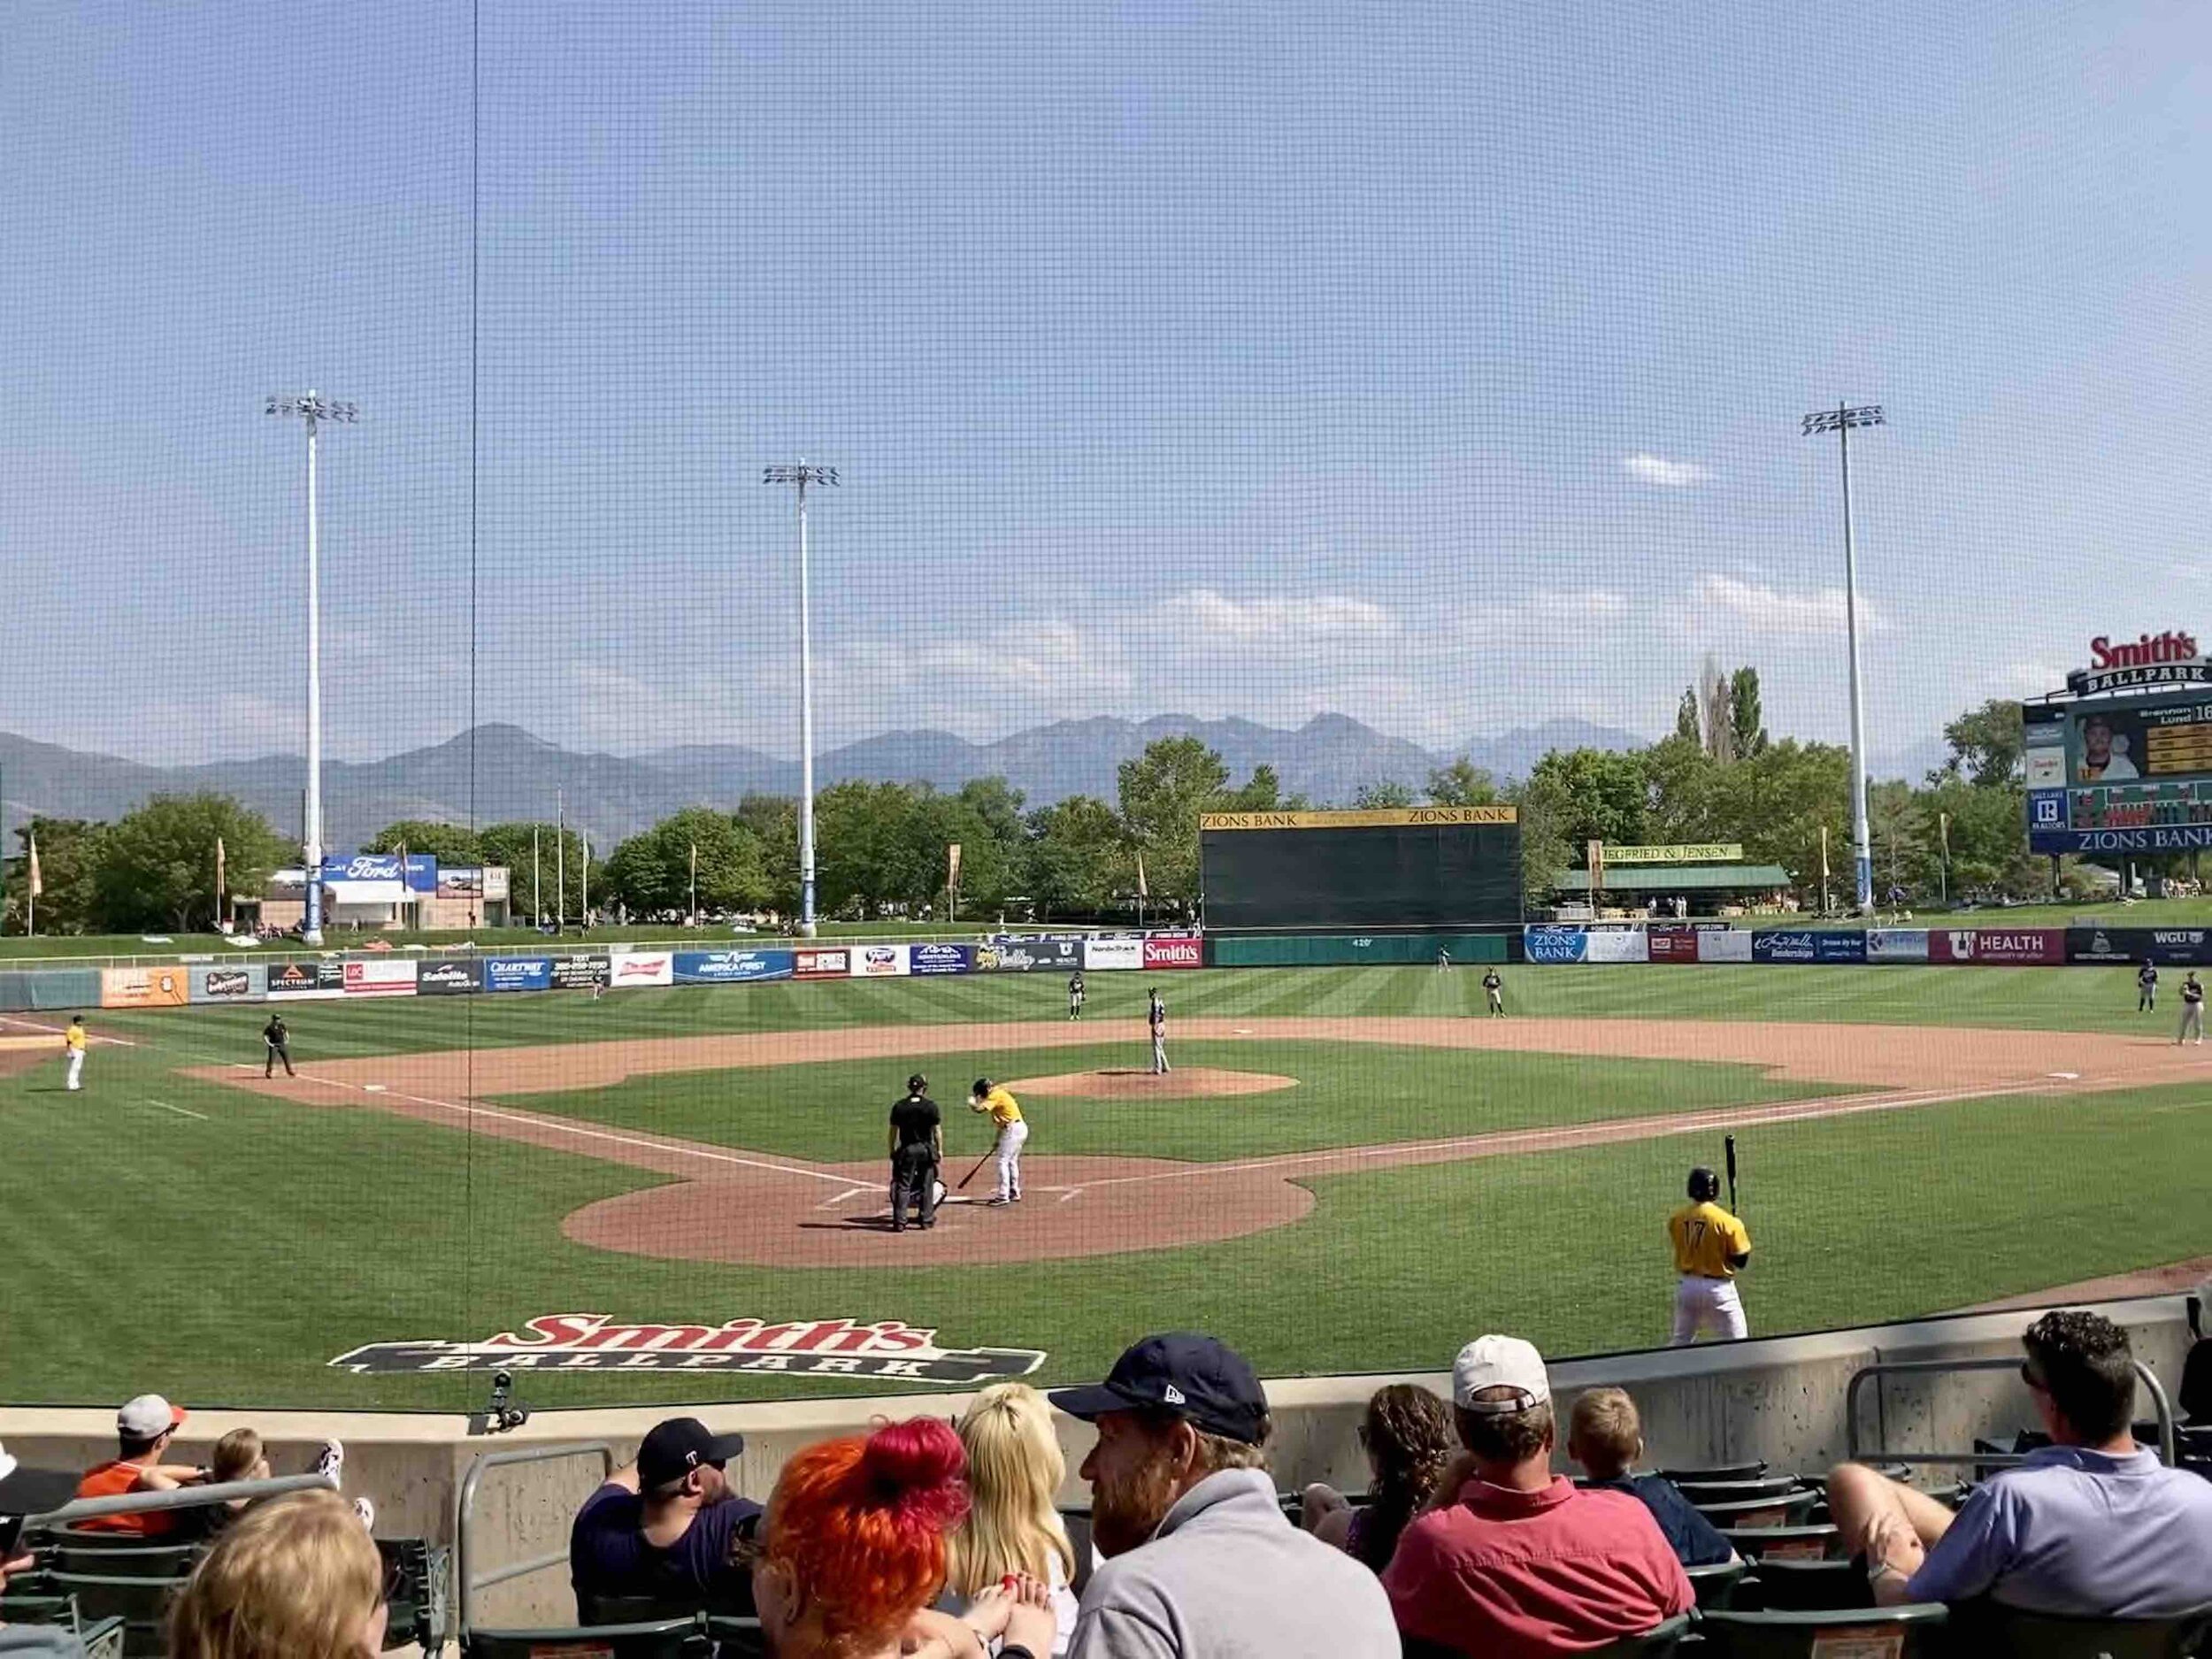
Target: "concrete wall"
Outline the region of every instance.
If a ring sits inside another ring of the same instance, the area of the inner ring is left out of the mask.
[[[1783,1470],[1821,1471],[1847,1454],[1846,1392],[1854,1371],[1879,1361],[2019,1356],[2018,1336],[2035,1314],[2008,1311],[1693,1349],[1640,1352],[1557,1364],[1551,1374],[1563,1419],[1578,1391],[1605,1383],[1630,1388],[1641,1410],[1651,1464],[1705,1464],[1761,1458]],[[220,1434],[249,1422],[269,1440],[277,1473],[304,1471],[326,1435],[347,1444],[346,1487],[377,1502],[380,1533],[452,1542],[460,1485],[477,1455],[602,1440],[626,1462],[660,1410],[542,1411],[509,1434],[472,1438],[463,1417],[407,1414],[195,1413],[179,1440],[183,1455],[203,1458]],[[2001,1371],[1929,1379],[1888,1379],[1867,1397],[1861,1435],[1910,1459],[1913,1451],[1969,1450],[1974,1436],[2002,1437],[2035,1421],[2026,1392],[2013,1373]],[[1268,1386],[1279,1429],[1274,1464],[1279,1486],[1294,1489],[1316,1479],[1361,1490],[1368,1479],[1355,1433],[1366,1398],[1386,1382],[1407,1380],[1448,1394],[1445,1373],[1286,1380]],[[569,1517],[596,1479],[596,1461],[579,1457],[488,1472],[470,1532],[478,1571],[565,1548]],[[883,1416],[960,1412],[969,1396],[933,1395],[695,1408],[711,1428],[742,1430],[749,1448],[730,1472],[739,1491],[764,1497],[789,1454],[822,1438],[863,1431]],[[0,1443],[29,1467],[83,1467],[112,1455],[111,1416],[91,1409],[0,1409]],[[2173,1389],[2189,1340],[2183,1297],[2175,1294],[2099,1305],[2130,1329],[2137,1354]],[[478,1598],[478,1622],[507,1624],[568,1623],[574,1616],[565,1571],[555,1569],[495,1589]],[[1087,1425],[1057,1418],[1070,1471],[1062,1499],[1079,1503],[1087,1494],[1075,1472],[1091,1441]],[[1440,1335],[1439,1365],[1479,1330]],[[1955,1471],[1926,1469],[1931,1482],[1954,1479]]]

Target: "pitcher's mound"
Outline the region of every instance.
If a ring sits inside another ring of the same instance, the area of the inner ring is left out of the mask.
[[[1068,1097],[1095,1100],[1172,1099],[1210,1098],[1273,1092],[1295,1087],[1299,1079],[1288,1076],[1206,1067],[1191,1067],[1160,1075],[1143,1068],[1107,1069],[1018,1079],[1005,1086],[1018,1097],[1028,1094],[1042,1098]]]

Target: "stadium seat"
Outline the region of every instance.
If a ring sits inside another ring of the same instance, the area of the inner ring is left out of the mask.
[[[1717,1527],[1725,1530],[1730,1528],[1798,1526],[1805,1525],[1816,1505],[1822,1502],[1823,1494],[1802,1486],[1777,1496],[1735,1500],[1712,1503],[1696,1502],[1695,1507]]]
[[[447,1623],[448,1551],[430,1546],[426,1539],[377,1539],[378,1549],[386,1567],[388,1591],[386,1647],[389,1648],[413,1643],[428,1654],[441,1651]]]
[[[1669,1619],[1648,1632],[1624,1639],[1590,1652],[1597,1655],[1625,1659],[1632,1655],[1656,1656],[1674,1654],[1692,1629],[1693,1616],[1686,1613]]]
[[[1750,1570],[1747,1559],[1740,1559],[1712,1564],[1686,1568],[1701,1609],[1732,1605],[1739,1586]]]
[[[88,1620],[122,1619],[125,1626],[125,1650],[132,1655],[158,1655],[163,1650],[162,1626],[170,1600],[184,1585],[183,1578],[160,1578],[117,1575],[75,1574],[55,1571],[45,1579],[54,1594],[75,1598],[81,1617]]]
[[[2189,1659],[2212,1650],[2212,1601],[2191,1613],[2166,1619],[2110,1619],[2080,1618],[2024,1612],[1985,1601],[1955,1609],[1952,1621],[1960,1644],[1972,1648],[2016,1655],[2017,1659]]]
[[[758,1618],[715,1616],[709,1619],[710,1630],[716,1645],[716,1659],[769,1659],[770,1650]]]
[[[1949,1610],[1940,1603],[1917,1603],[1884,1609],[1816,1611],[1747,1611],[1719,1609],[1700,1617],[1697,1628],[1712,1659],[1815,1659],[1816,1655],[1846,1653],[1869,1659],[1908,1659],[1946,1653],[1944,1635]]]
[[[1844,1552],[1839,1529],[1829,1523],[1792,1526],[1721,1528],[1722,1532],[1740,1555],[1755,1563],[1763,1559],[1838,1559]]]
[[[465,1659],[710,1659],[715,1650],[704,1614],[689,1617],[620,1625],[467,1631],[461,1644]]]
[[[1762,1610],[1839,1609],[1872,1606],[1872,1599],[1863,1568],[1850,1559],[1800,1560],[1772,1558],[1761,1561],[1737,1595],[1735,1606]]]
[[[1735,1481],[1757,1479],[1766,1476],[1769,1466],[1763,1459],[1747,1462],[1695,1468],[1663,1468],[1658,1471],[1662,1477],[1678,1485]]]
[[[1803,1490],[1814,1490],[1793,1476],[1786,1475],[1730,1482],[1693,1481],[1674,1483],[1694,1505],[1717,1504],[1764,1498],[1780,1498]]]
[[[201,1551],[198,1545],[186,1544],[120,1550],[87,1549],[73,1542],[58,1545],[50,1554],[53,1570],[65,1573],[123,1578],[179,1579],[188,1577]]]

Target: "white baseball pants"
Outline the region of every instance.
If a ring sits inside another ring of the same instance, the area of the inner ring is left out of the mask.
[[[78,1091],[81,1087],[81,1076],[85,1058],[85,1049],[73,1049],[68,1053],[65,1088],[70,1091]]]
[[[1028,1125],[1024,1121],[1002,1125],[995,1147],[995,1155],[998,1180],[997,1196],[1002,1199],[1019,1198],[1021,1190],[1019,1161],[1029,1133]]]
[[[1678,1285],[1671,1342],[1674,1347],[1692,1344],[1702,1331],[1709,1331],[1721,1340],[1740,1340],[1747,1338],[1747,1324],[1736,1283],[1732,1279],[1683,1276]]]
[[[2203,1003],[2184,1003],[2180,1029],[2176,1044],[2193,1041],[2200,1045],[2204,1041],[2204,1024]]]
[[[1155,1074],[1166,1074],[1171,1070],[1167,1058],[1164,1035],[1164,1032],[1156,1032],[1151,1038],[1152,1056],[1152,1070]]]

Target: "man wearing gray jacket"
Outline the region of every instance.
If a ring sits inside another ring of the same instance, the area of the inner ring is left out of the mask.
[[[1279,1505],[1266,1456],[1272,1424],[1260,1384],[1243,1357],[1211,1337],[1179,1333],[1148,1337],[1124,1352],[1102,1385],[1052,1393],[1055,1406],[1096,1426],[1099,1440],[1080,1470],[1093,1490],[1093,1540],[1104,1560],[1084,1591],[1068,1659],[1398,1659],[1402,1645],[1389,1604],[1375,1576],[1358,1562],[1291,1525]]]

